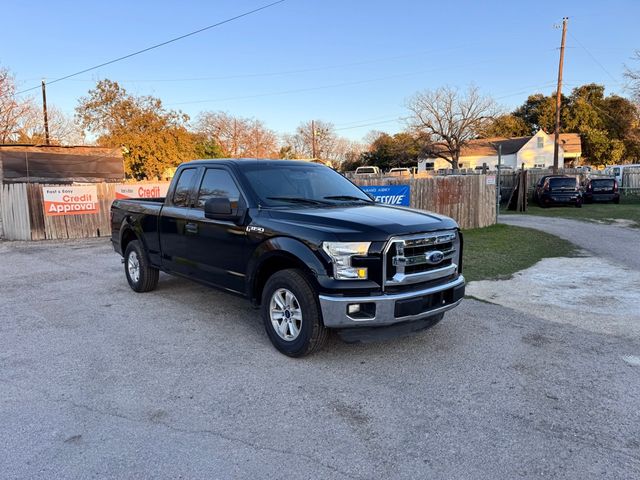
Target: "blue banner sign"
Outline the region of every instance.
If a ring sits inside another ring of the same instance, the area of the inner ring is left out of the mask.
[[[385,204],[401,206],[410,206],[410,185],[390,185],[388,186],[361,186],[360,188],[365,192],[373,196],[377,202]]]

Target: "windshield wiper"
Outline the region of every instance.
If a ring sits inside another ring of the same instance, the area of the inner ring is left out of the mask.
[[[336,195],[334,196],[327,196],[323,197],[324,199],[333,200],[355,201],[360,201],[368,203],[373,203],[373,201],[372,200],[368,200],[361,197],[352,196],[348,195]]]
[[[285,201],[293,203],[302,203],[312,205],[326,205],[329,203],[323,201],[306,198],[300,197],[294,197],[277,196],[273,197],[267,197],[267,199],[272,200]]]

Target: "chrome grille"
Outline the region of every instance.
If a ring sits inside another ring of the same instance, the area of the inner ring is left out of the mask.
[[[457,269],[458,234],[454,231],[446,231],[403,237],[394,237],[390,239],[384,251],[383,268],[384,285],[388,286],[408,284],[429,281],[451,276]]]

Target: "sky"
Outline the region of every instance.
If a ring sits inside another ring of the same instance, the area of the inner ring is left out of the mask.
[[[407,99],[416,92],[445,85],[463,88],[473,84],[509,111],[523,102],[529,94],[555,92],[561,32],[557,27],[565,16],[569,17],[564,76],[564,93],[578,85],[593,82],[604,84],[608,93],[624,94],[624,65],[634,65],[630,58],[640,44],[637,21],[640,16],[640,0],[599,2],[594,0],[512,1],[322,0],[287,0],[270,8],[148,52],[47,86],[47,102],[72,115],[79,99],[102,78],[115,80],[133,94],[158,96],[168,108],[179,109],[195,119],[201,111],[225,111],[231,114],[259,119],[278,133],[293,132],[302,121],[317,119],[333,123],[339,134],[358,141],[371,129],[394,133],[403,130]],[[274,0],[142,1],[24,1],[5,5],[5,19],[0,34],[0,67],[10,68],[21,90],[88,68],[268,4]],[[39,89],[25,94],[40,99]]]

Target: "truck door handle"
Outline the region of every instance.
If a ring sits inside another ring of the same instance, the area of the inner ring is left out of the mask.
[[[185,226],[185,232],[194,234],[198,233],[198,225],[194,223],[186,223]]]

